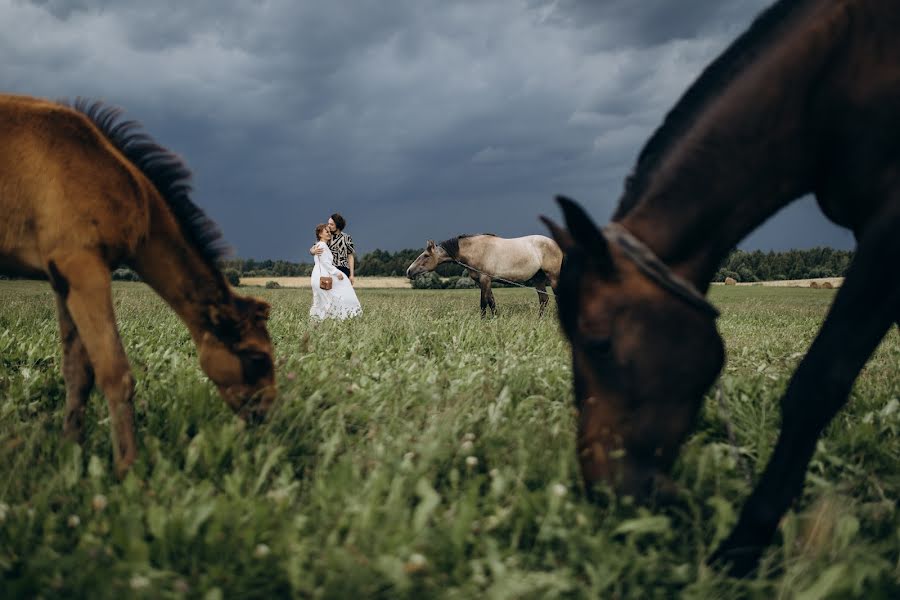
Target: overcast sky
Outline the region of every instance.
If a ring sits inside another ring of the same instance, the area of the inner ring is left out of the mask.
[[[561,192],[582,202],[600,222],[609,219],[639,148],[693,78],[769,3],[764,0],[243,0],[0,0],[0,90],[52,98],[86,96],[120,105],[164,145],[183,156],[194,173],[195,201],[219,222],[239,257],[307,259],[315,225],[336,211],[343,213],[360,251],[422,247],[426,239],[486,231],[506,236],[544,233],[536,215],[557,213],[551,197]],[[810,199],[791,206],[741,244],[745,248],[780,249],[827,245],[851,248],[852,236],[827,222]]]

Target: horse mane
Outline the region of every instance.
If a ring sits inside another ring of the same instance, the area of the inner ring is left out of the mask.
[[[704,70],[665,117],[663,123],[652,135],[643,147],[631,172],[626,178],[623,193],[613,219],[622,218],[634,207],[647,188],[654,173],[672,147],[694,123],[708,103],[739,77],[756,59],[778,33],[781,25],[807,5],[809,1],[780,0],[759,14],[747,31],[742,34]]]
[[[483,233],[479,234],[463,234],[443,241],[438,244],[437,245],[443,248],[452,259],[459,260],[459,240],[469,238],[481,236],[487,236],[496,237],[496,235],[492,233]]]
[[[191,199],[191,172],[179,157],[156,142],[150,135],[143,131],[140,123],[134,120],[123,120],[121,108],[79,97],[72,103],[63,100],[59,103],[81,113],[88,118],[113,145],[136,167],[146,176],[163,198],[179,224],[183,235],[211,266],[229,254],[230,250],[224,240],[220,228]]]

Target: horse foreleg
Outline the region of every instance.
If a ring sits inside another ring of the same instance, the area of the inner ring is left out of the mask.
[[[92,366],[98,383],[107,399],[110,416],[110,425],[116,474],[122,477],[135,458],[136,452],[133,424],[133,404],[134,382],[116,326],[111,294],[110,274],[108,268],[97,256],[87,253],[63,255],[49,262],[49,271],[52,284],[62,298]]]
[[[735,528],[710,559],[730,564],[730,572],[735,575],[745,575],[754,569],[764,548],[771,540],[783,515],[802,490],[805,474],[821,432],[846,401],[856,377],[900,313],[900,280],[882,277],[900,261],[900,215],[878,221],[861,241],[854,260],[816,339],[791,380],[782,402],[782,426],[776,446],[761,478],[745,505]]]
[[[547,305],[549,301],[549,296],[546,290],[546,281],[540,281],[534,286],[537,291],[539,302],[539,315],[543,316]]]
[[[492,316],[496,316],[496,306],[491,287],[491,278],[485,275],[481,275],[479,281],[481,292],[481,313],[482,317],[486,316],[487,308],[490,308]]]
[[[65,304],[65,300],[58,291],[56,295],[57,310],[63,353],[62,371],[66,387],[66,402],[64,422],[64,436],[78,443],[83,442],[83,430],[85,405],[94,383],[94,372],[82,340]]]

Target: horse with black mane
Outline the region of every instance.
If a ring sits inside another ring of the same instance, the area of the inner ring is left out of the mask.
[[[568,230],[547,221],[565,254],[557,295],[561,324],[572,345],[575,396],[579,411],[578,456],[587,486],[603,481],[624,492],[646,497],[660,474],[668,470],[694,423],[705,393],[720,372],[725,356],[715,322],[717,310],[703,297],[720,262],[740,240],[792,200],[812,192],[827,218],[855,233],[856,254],[818,335],[793,376],[781,404],[783,420],[776,446],[733,531],[713,555],[741,575],[753,569],[787,509],[802,490],[805,472],[824,428],[846,402],[855,378],[900,313],[900,139],[900,4],[893,0],[781,0],[766,11],[689,88],[642,150],[611,223],[601,230],[575,202],[560,199]]]
[[[63,349],[63,371],[66,387],[65,436],[81,441],[86,400],[96,380],[108,401],[116,473],[122,476],[137,456],[133,420],[134,382],[116,325],[111,293],[110,270],[122,264],[131,267],[174,309],[188,328],[198,350],[201,367],[219,389],[227,404],[242,418],[263,419],[276,397],[272,345],[266,326],[270,308],[264,301],[235,295],[215,263],[226,251],[219,228],[190,200],[190,173],[180,159],[154,142],[135,121],[122,121],[120,109],[79,99],[71,106],[23,96],[0,95],[0,212],[5,215],[0,226],[0,273],[49,279],[54,291]]]
[[[550,298],[545,288],[548,282],[555,291],[562,260],[562,252],[553,240],[545,236],[533,235],[516,238],[503,238],[490,234],[461,235],[436,244],[432,240],[428,240],[426,248],[407,269],[407,276],[412,279],[427,272],[434,271],[440,264],[452,262],[467,268],[469,275],[481,288],[481,311],[484,316],[489,307],[492,314],[496,314],[496,305],[491,287],[493,277],[518,282],[532,281],[537,291],[539,302],[539,311],[542,315]]]

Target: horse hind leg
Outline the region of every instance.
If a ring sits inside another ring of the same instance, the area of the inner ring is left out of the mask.
[[[743,508],[737,525],[711,558],[712,562],[729,563],[732,575],[745,575],[754,569],[762,552],[773,536],[780,520],[795,498],[800,495],[808,464],[812,457],[820,434],[847,400],[856,377],[900,313],[900,281],[893,279],[885,280],[882,274],[900,260],[900,239],[895,235],[900,226],[900,215],[877,221],[861,241],[853,262],[817,337],[792,378],[782,402],[782,427],[773,453],[757,485]]]
[[[65,303],[65,299],[57,290],[56,301],[61,340],[63,348],[63,358],[62,371],[66,388],[66,402],[64,420],[64,437],[80,444],[83,440],[83,433],[85,406],[94,382],[94,372],[83,343]],[[51,278],[55,288],[61,282]]]
[[[117,330],[112,301],[109,269],[98,256],[87,252],[63,255],[49,262],[50,276],[58,295],[62,298],[95,374],[97,382],[103,391],[108,403],[115,468],[117,475],[122,477],[136,457],[133,417],[134,380]]]

